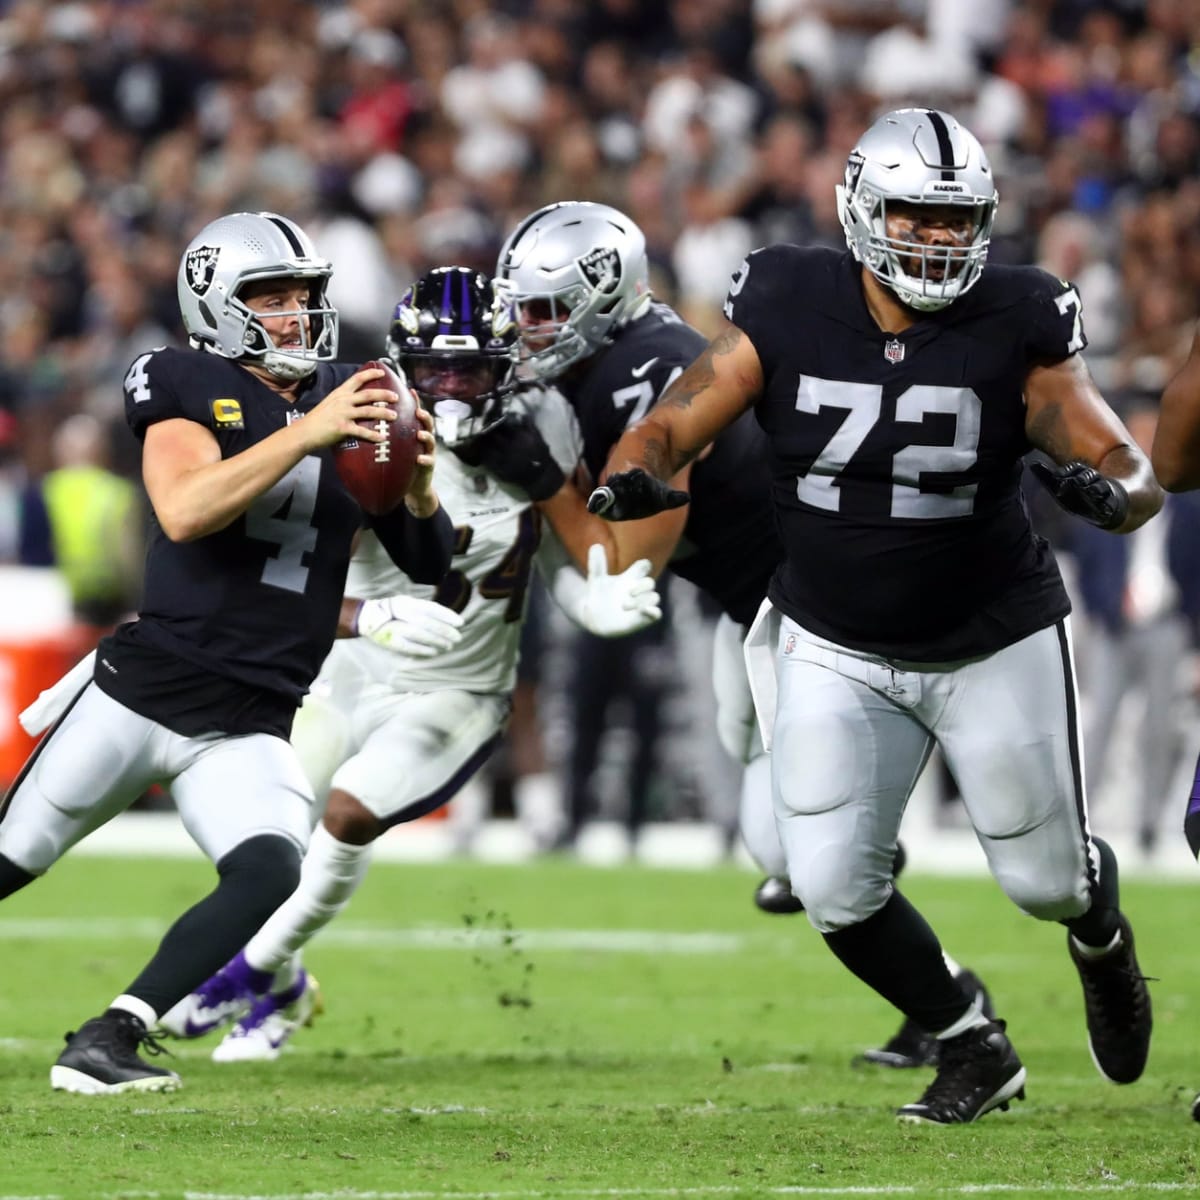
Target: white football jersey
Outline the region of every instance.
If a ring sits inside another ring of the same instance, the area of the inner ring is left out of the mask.
[[[416,658],[384,649],[365,639],[345,639],[334,644],[333,655],[352,654],[374,679],[385,679],[395,691],[429,691],[450,688],[476,692],[510,692],[515,683],[520,634],[534,559],[540,543],[541,519],[523,493],[499,483],[484,470],[465,465],[451,450],[438,446],[434,478],[437,492],[455,527],[455,548],[450,570],[436,587],[414,583],[396,567],[373,534],[365,530],[350,565],[346,595],[366,599],[402,594],[435,599],[463,615],[462,639],[455,647],[428,658]],[[533,418],[564,473],[571,474],[581,454],[581,440],[573,412],[557,389],[526,389],[508,402],[511,410],[523,409]]]

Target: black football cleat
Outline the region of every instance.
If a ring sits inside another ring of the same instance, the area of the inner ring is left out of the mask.
[[[854,1059],[852,1065],[871,1064],[897,1069],[909,1069],[927,1066],[936,1066],[938,1059],[938,1040],[928,1034],[910,1018],[906,1018],[896,1033],[881,1047],[868,1049]]]
[[[868,1049],[854,1059],[852,1065],[871,1064],[897,1069],[910,1069],[938,1065],[941,1042],[926,1032],[910,1018],[906,1018],[897,1032],[883,1047]],[[990,1020],[994,1019],[995,1011],[989,992],[978,976],[968,969],[964,969],[955,977],[972,1000],[978,995],[981,1002],[983,1015]]]
[[[1006,1035],[1004,1021],[994,1020],[942,1042],[937,1075],[920,1099],[897,1110],[897,1116],[903,1121],[946,1125],[972,1122],[993,1109],[1007,1110],[1012,1099],[1024,1099],[1025,1069]]]
[[[792,914],[804,911],[803,903],[792,893],[789,879],[785,876],[767,876],[758,886],[754,895],[754,903],[762,911],[774,914]],[[901,843],[897,843],[892,870],[893,880],[899,876],[907,862],[906,851]]]
[[[804,911],[803,903],[792,893],[789,879],[784,876],[767,876],[757,887],[754,894],[754,903],[762,911],[774,914],[792,914]]]
[[[1120,941],[1114,949],[1099,957],[1087,957],[1079,951],[1073,938],[1068,934],[1068,946],[1083,987],[1090,1049],[1095,1066],[1107,1080],[1120,1084],[1132,1083],[1142,1075],[1148,1057],[1152,1028],[1152,1009],[1146,978],[1142,975],[1135,953],[1133,932],[1125,915],[1119,917]]]
[[[136,1052],[143,1047],[151,1056],[166,1052],[149,1033],[140,1019],[122,1010],[108,1009],[104,1015],[87,1021],[78,1031],[66,1035],[67,1045],[51,1069],[50,1080],[52,1089],[82,1094],[112,1094],[130,1091],[172,1091],[182,1086],[179,1076],[172,1071],[146,1063]]]

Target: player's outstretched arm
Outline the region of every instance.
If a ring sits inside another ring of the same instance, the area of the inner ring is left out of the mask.
[[[1026,378],[1026,433],[1030,443],[1060,465],[1057,471],[1042,467],[1033,472],[1064,509],[1112,532],[1128,533],[1144,524],[1162,508],[1163,494],[1147,458],[1098,391],[1081,356],[1074,355],[1054,365],[1033,367]]]
[[[686,524],[688,510],[685,506],[667,510],[641,521],[615,523],[589,513],[584,495],[569,479],[552,497],[538,505],[580,572],[587,572],[592,549],[597,544],[603,548],[609,569],[615,574],[622,572],[641,559],[649,560],[653,577],[660,575],[670,559]],[[670,482],[674,488],[686,488],[690,468],[686,468]]]
[[[216,438],[205,426],[180,417],[155,422],[146,429],[143,454],[143,478],[154,512],[166,536],[176,542],[190,541],[221,530],[245,512],[253,500],[277,482],[308,453],[352,435],[377,442],[385,436],[355,424],[356,418],[394,420],[395,413],[387,404],[393,394],[370,385],[382,372],[365,370],[347,379],[301,421],[294,422],[237,454],[223,459]]]
[[[666,391],[644,419],[629,428],[611,452],[601,484],[589,499],[588,510],[615,520],[640,519],[686,502],[686,494],[663,485],[697,458],[706,446],[756,402],[763,386],[762,367],[751,340],[739,329],[728,322],[698,358]]]
[[[1169,382],[1163,392],[1151,456],[1154,473],[1167,491],[1178,492],[1200,488],[1200,326],[1198,326],[1189,356],[1183,367]]]

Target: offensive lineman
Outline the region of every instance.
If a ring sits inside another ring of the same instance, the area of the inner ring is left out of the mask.
[[[297,1028],[311,1018],[317,999],[315,983],[298,962],[298,950],[345,907],[367,873],[372,843],[387,829],[443,806],[484,763],[502,737],[509,713],[531,569],[536,562],[566,613],[593,633],[616,637],[646,627],[662,615],[647,561],[635,564],[622,574],[609,576],[601,548],[593,551],[586,583],[552,537],[543,537],[539,516],[524,493],[498,482],[479,464],[475,441],[511,407],[532,412],[562,471],[574,469],[579,447],[570,411],[557,393],[513,394],[515,314],[487,277],[463,267],[429,271],[411,287],[394,311],[387,350],[431,414],[441,447],[435,474],[439,493],[455,518],[454,562],[435,588],[413,586],[391,565],[375,540],[365,536],[352,562],[342,622],[351,639],[337,641],[296,721],[295,744],[318,797],[329,796],[322,822],[313,833],[298,888],[229,964],[165,1017],[164,1027],[179,1036],[197,1036],[239,1018],[212,1055],[219,1062],[275,1059]]]
[[[936,740],[953,772],[994,877],[1023,911],[1067,925],[1069,951],[1082,981],[1092,1059],[1109,1081],[1131,1083],[1145,1070],[1152,1025],[1150,999],[1119,898],[1116,856],[1087,827],[1066,594],[1048,546],[1033,535],[1018,485],[1022,457],[1032,445],[1062,465],[1033,471],[1065,509],[1107,530],[1129,533],[1158,512],[1163,497],[1144,456],[1097,391],[1079,353],[1085,345],[1077,291],[1037,268],[984,266],[998,196],[983,148],[951,115],[907,108],[880,117],[852,151],[838,196],[849,252],[776,245],[754,252],[734,276],[725,311],[730,323],[643,422],[624,437],[608,461],[612,473],[588,504],[617,518],[635,518],[687,499],[663,484],[727,426],[753,408],[768,438],[773,498],[786,553],[748,640],[748,661],[762,644],[768,669],[751,671],[760,723],[771,740],[775,806],[793,888],[833,951],[851,971],[943,1043],[938,1075],[920,1099],[898,1110],[905,1120],[964,1123],[1023,1095],[1025,1071],[1000,1021],[988,1019],[947,973],[935,934],[894,886],[890,868],[903,809],[920,768]]]
[[[336,475],[329,448],[351,436],[378,442],[385,436],[355,420],[395,420],[387,391],[371,385],[381,373],[335,364],[338,314],[324,300],[332,268],[291,220],[267,212],[229,214],[203,228],[181,256],[177,294],[192,348],[155,350],[136,359],[125,378],[126,416],[143,445],[143,476],[153,509],[140,617],[101,641],[91,681],[72,672],[56,690],[57,719],[28,761],[0,811],[0,898],[11,894],[45,872],[70,846],[126,808],[151,784],[167,781],[187,830],[218,868],[218,887],[175,922],[141,975],[101,1014],[71,1034],[50,1075],[53,1089],[84,1093],[175,1089],[179,1076],[139,1058],[138,1047],[159,1051],[149,1033],[162,1015],[236,951],[296,885],[311,824],[312,793],[288,740],[294,714],[334,639],[352,543],[364,515]],[[416,579],[438,580],[450,560],[452,529],[432,486],[433,438],[427,427],[420,435],[425,447],[409,494],[395,512],[372,520],[389,553]]]
[[[499,254],[498,279],[514,296],[522,326],[523,370],[564,392],[581,426],[585,465],[594,480],[623,433],[702,352],[705,340],[667,305],[652,301],[643,233],[626,215],[606,205],[564,201],[533,212],[516,227]],[[727,427],[704,454],[681,469],[672,484],[690,491],[691,505],[630,524],[609,527],[585,513],[576,489],[539,475],[530,493],[579,564],[595,542],[605,543],[614,571],[640,558],[650,558],[657,574],[666,566],[706,593],[723,611],[715,634],[714,679],[719,732],[724,748],[745,767],[739,813],[743,841],[768,876],[756,893],[755,900],[765,911],[790,912],[800,908],[790,889],[770,796],[770,764],[756,729],[741,645],[783,552],[771,508],[766,440],[751,414]],[[545,456],[533,430],[500,425],[482,440],[492,470],[531,489],[524,463]],[[908,1020],[884,1047],[866,1050],[865,1059],[893,1067],[914,1067],[934,1062],[938,1045]],[[990,1006],[986,990],[975,975],[947,959],[967,994]]]

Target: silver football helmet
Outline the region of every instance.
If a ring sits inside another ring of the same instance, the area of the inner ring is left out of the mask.
[[[297,380],[311,373],[318,362],[335,359],[338,340],[338,313],[328,304],[326,295],[332,269],[328,261],[318,256],[310,238],[291,220],[270,212],[242,212],[224,216],[208,224],[194,237],[181,258],[177,280],[177,291],[183,322],[192,344],[231,359],[252,358],[280,379]],[[301,345],[278,348],[254,311],[238,296],[244,286],[252,282],[276,278],[311,280],[310,299],[305,309],[271,315],[301,317]]]
[[[546,206],[527,217],[508,238],[500,253],[496,275],[498,289],[507,289],[521,319],[522,364],[535,378],[550,380],[606,344],[616,330],[645,313],[652,301],[644,234],[631,219],[611,206],[588,202],[562,202]]]
[[[985,264],[998,197],[991,168],[981,143],[951,115],[935,110],[911,108],[892,111],[879,118],[862,136],[848,158],[844,184],[837,187],[838,210],[848,245],[857,260],[907,305],[922,312],[943,309],[975,285]],[[899,202],[912,205],[953,206],[969,210],[972,222],[969,242],[957,245],[930,245],[890,238],[887,233],[888,208]]]

